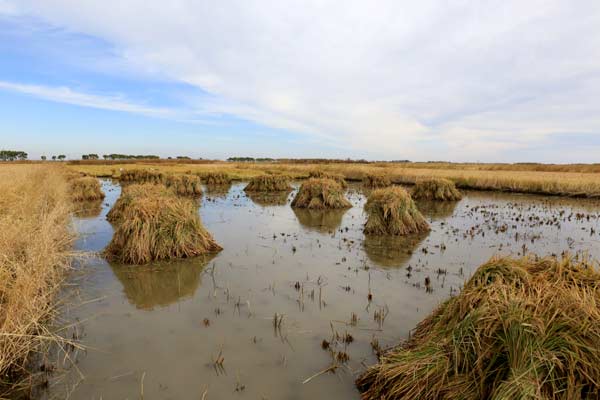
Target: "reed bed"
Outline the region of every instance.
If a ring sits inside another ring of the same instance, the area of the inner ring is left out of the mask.
[[[332,179],[320,178],[311,178],[303,182],[298,192],[290,205],[295,208],[318,209],[340,209],[353,207],[352,205],[345,197],[344,190],[341,185]]]
[[[164,183],[165,179],[165,174],[162,172],[157,170],[141,169],[128,169],[121,172],[119,177],[120,181],[128,183],[153,183],[155,184]]]
[[[133,184],[124,186],[120,196],[114,204],[110,211],[107,214],[107,220],[112,223],[116,223],[122,220],[126,209],[128,208],[135,199],[150,197],[172,196],[176,195],[173,191],[160,184],[144,183],[146,184]]]
[[[164,183],[166,187],[171,189],[177,194],[183,196],[200,196],[202,193],[202,188],[200,179],[197,175],[187,174],[168,174],[165,178]]]
[[[597,399],[600,395],[600,279],[596,264],[568,257],[539,259],[529,257],[524,259],[496,258],[481,266],[465,285],[462,292],[444,303],[418,325],[408,341],[384,353],[378,364],[369,368],[356,382],[364,400],[421,399]]]
[[[13,397],[15,390],[36,384],[35,373],[32,363],[36,356],[44,353],[52,342],[62,340],[52,331],[51,324],[56,312],[56,298],[70,263],[71,250],[74,238],[70,223],[71,217],[71,200],[70,188],[62,170],[57,167],[30,165],[0,166],[0,265],[0,398]]]
[[[287,176],[279,175],[262,175],[257,177],[252,178],[247,185],[244,190],[247,192],[268,192],[287,191],[291,191],[292,189],[289,183],[289,179]]]
[[[208,185],[229,185],[232,180],[229,174],[222,172],[208,172],[200,174],[201,179]]]
[[[204,227],[200,219],[194,199],[174,196],[153,195],[142,197],[134,197],[123,210],[112,239],[104,252],[109,260],[126,264],[145,264],[153,261],[192,257],[217,252],[222,249]]]
[[[77,177],[69,181],[70,189],[72,200],[77,202],[82,201],[91,201],[102,200],[105,196],[101,189],[101,186],[97,178],[91,177]]]
[[[390,186],[392,183],[390,177],[384,174],[374,173],[376,174],[368,174],[364,177],[363,182],[363,186],[370,188],[381,188]]]
[[[462,194],[458,190],[453,182],[450,180],[442,178],[425,178],[417,181],[412,191],[411,195],[413,199],[420,200],[454,201],[458,201],[462,198]]]
[[[321,169],[317,169],[309,172],[308,178],[320,178],[331,179],[339,183],[342,188],[346,189],[348,185],[345,179],[344,175],[336,173],[329,172]]]
[[[368,198],[366,203],[364,209],[368,216],[364,229],[364,234],[385,235],[405,235],[425,232],[429,230],[429,225],[423,216],[417,208],[409,193],[401,187],[397,186],[374,190]]]

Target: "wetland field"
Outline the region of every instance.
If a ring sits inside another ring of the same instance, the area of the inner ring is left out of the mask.
[[[19,365],[35,364],[35,387],[26,392],[34,398],[51,399],[235,399],[361,399],[355,381],[388,350],[409,339],[416,326],[448,299],[459,296],[466,282],[482,264],[493,258],[564,257],[579,260],[600,260],[600,199],[463,189],[459,201],[414,200],[429,228],[423,232],[404,235],[373,235],[362,232],[368,217],[363,208],[373,190],[351,179],[342,191],[351,206],[334,209],[291,208],[291,204],[304,180],[298,175],[290,181],[292,190],[266,193],[244,191],[252,172],[226,184],[202,185],[202,195],[190,201],[205,228],[223,250],[187,258],[155,261],[140,265],[127,265],[107,260],[104,252],[119,225],[106,216],[129,184],[112,177],[97,177],[104,198],[73,202],[72,233],[60,247],[68,246],[71,267],[52,283],[52,301],[57,305],[38,319],[49,321],[43,331],[56,336],[50,345],[32,344],[36,354]],[[75,165],[68,170],[103,176],[114,173],[91,173],[96,166]],[[2,338],[8,337],[10,326],[4,321]],[[566,172],[594,176],[594,172]],[[101,166],[118,171],[121,167]],[[333,165],[329,172],[341,171]],[[61,258],[52,265],[65,263]]]

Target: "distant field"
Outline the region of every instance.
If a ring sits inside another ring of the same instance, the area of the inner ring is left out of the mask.
[[[69,168],[95,176],[113,177],[117,178],[123,169],[146,168],[175,173],[203,173],[211,171],[229,173],[233,179],[245,179],[265,173],[283,173],[299,179],[306,178],[311,170],[320,169],[344,175],[346,179],[359,181],[369,174],[386,174],[396,183],[413,184],[418,178],[431,177],[441,177],[453,180],[460,189],[489,190],[580,197],[600,197],[600,164],[576,164],[566,165],[544,164],[464,164],[442,163],[345,163],[337,162],[325,163],[273,162],[275,163],[187,162],[166,160],[157,162],[144,161],[120,163],[99,161],[89,162],[74,162],[69,164]]]

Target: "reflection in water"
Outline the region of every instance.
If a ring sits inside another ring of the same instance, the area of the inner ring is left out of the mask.
[[[429,218],[438,219],[447,218],[452,216],[457,205],[459,201],[446,201],[424,200],[415,200],[417,207],[422,214]]]
[[[99,216],[102,210],[103,199],[97,199],[99,200],[85,201],[76,203],[74,207],[74,215],[79,218],[94,218]]]
[[[116,264],[111,264],[112,270],[123,286],[124,293],[129,302],[139,309],[148,310],[169,305],[194,294],[201,282],[201,274],[205,266],[214,256],[207,255],[173,262],[163,262],[140,266],[131,266]]]
[[[256,204],[263,207],[268,206],[286,205],[288,200],[289,195],[290,191],[286,191],[282,192],[246,192],[246,195]]]
[[[205,185],[205,192],[207,197],[226,199],[232,186],[230,182],[226,184],[212,185]]]
[[[320,210],[308,209],[292,208],[298,220],[303,227],[319,232],[328,232],[336,230],[341,224],[343,217],[347,210],[348,209],[328,209]]]
[[[366,235],[363,244],[364,251],[369,259],[378,266],[387,267],[397,267],[401,266],[410,259],[414,251],[419,245],[429,234],[429,231],[421,234],[404,236],[388,235]]]

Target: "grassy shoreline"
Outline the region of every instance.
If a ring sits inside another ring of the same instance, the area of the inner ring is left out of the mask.
[[[71,199],[63,168],[32,165],[0,167],[0,266],[0,398],[21,389],[26,390],[35,383],[30,367],[32,356],[40,354],[57,338],[49,326],[56,312],[56,296],[60,289],[70,264],[74,233],[71,227]]]
[[[349,181],[361,181],[370,174],[383,174],[389,177],[393,183],[411,185],[421,178],[442,178],[452,180],[459,189],[496,191],[574,197],[600,198],[600,173],[596,172],[595,164],[586,169],[581,166],[572,169],[562,166],[546,166],[548,170],[534,170],[526,169],[526,165],[517,165],[520,169],[508,169],[507,165],[469,164],[383,163],[379,164],[337,163],[322,164],[272,163],[208,163],[200,164],[139,162],[118,164],[70,164],[68,168],[94,176],[103,177],[118,177],[121,170],[138,169],[152,169],[168,173],[191,173],[195,174],[216,173],[225,173],[235,180],[247,179],[267,173],[278,174],[285,174],[295,179],[307,179],[311,172],[318,169],[332,174],[339,174]],[[568,171],[558,170],[562,167]]]

